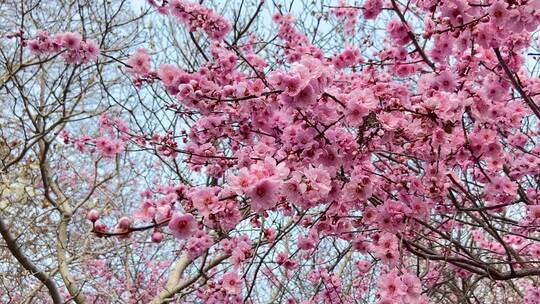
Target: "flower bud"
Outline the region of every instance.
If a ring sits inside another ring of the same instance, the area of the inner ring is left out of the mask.
[[[100,216],[100,212],[98,210],[92,209],[87,214],[87,219],[94,223],[98,220]]]
[[[158,231],[156,231],[152,234],[151,238],[152,242],[159,243],[163,240],[164,237],[162,233]]]
[[[103,223],[99,221],[96,221],[94,225],[95,226],[94,230],[99,233],[103,233],[107,231],[108,227]]]
[[[131,219],[130,219],[127,217],[123,217],[119,219],[118,224],[118,228],[128,230],[131,228],[131,223],[132,225]]]

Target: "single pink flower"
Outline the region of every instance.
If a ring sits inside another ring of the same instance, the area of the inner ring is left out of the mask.
[[[280,196],[280,183],[274,179],[268,178],[264,178],[256,183],[248,192],[251,199],[251,203],[253,211],[260,212],[274,207],[277,203]]]
[[[70,32],[66,32],[61,35],[62,39],[62,46],[70,50],[74,50],[78,49],[81,43],[82,39],[81,35],[78,33]]]
[[[174,213],[171,218],[169,222],[168,226],[174,236],[179,239],[186,239],[194,235],[197,230],[197,223],[194,217],[190,214],[186,214]]]
[[[241,290],[242,285],[242,281],[238,274],[234,272],[229,272],[225,274],[224,274],[222,278],[222,282],[221,285],[224,290],[229,294],[239,294]]]

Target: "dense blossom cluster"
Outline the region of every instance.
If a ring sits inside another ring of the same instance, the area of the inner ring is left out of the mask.
[[[61,135],[62,139],[65,144],[72,144],[81,152],[85,152],[89,150],[91,152],[97,152],[101,155],[107,158],[113,158],[124,150],[127,137],[124,133],[128,131],[128,127],[125,122],[118,118],[111,119],[108,115],[105,114],[100,116],[100,119],[98,131],[98,135],[94,137],[87,135],[79,137],[70,136],[69,132],[64,130]]]
[[[297,61],[307,54],[311,57],[322,59],[323,58],[323,54],[321,50],[311,43],[306,35],[294,27],[295,17],[291,14],[282,14],[278,13],[273,15],[273,21],[279,26],[278,37],[283,40],[284,46],[283,50],[289,61],[292,62]]]
[[[381,0],[368,0],[364,3],[363,10],[363,15],[365,19],[375,19],[381,12],[383,8],[383,1]]]
[[[333,14],[338,18],[344,22],[344,27],[347,35],[353,35],[355,32],[358,16],[358,9],[354,7],[348,6],[346,0],[340,0],[338,6],[333,10]]]
[[[108,304],[107,295],[114,294],[122,295],[128,293],[130,294],[129,304],[143,303],[149,303],[159,291],[159,285],[164,283],[164,279],[162,275],[162,269],[170,266],[170,261],[158,261],[142,254],[139,258],[139,262],[143,270],[132,277],[127,273],[118,275],[109,261],[105,259],[95,259],[84,261],[82,268],[92,276],[103,279],[105,283],[97,289],[95,293],[90,295],[87,299],[89,302],[99,304]],[[144,252],[139,248],[134,249],[139,253]],[[66,299],[71,298],[67,294]]]
[[[167,13],[174,16],[177,20],[188,27],[191,32],[201,29],[213,40],[223,40],[223,39],[231,29],[230,23],[224,18],[213,10],[207,7],[194,2],[179,0],[171,0],[166,7]]]
[[[337,7],[332,10],[332,13],[339,19],[344,22],[344,30],[347,35],[354,35],[356,28],[358,17],[360,7],[353,6],[352,3],[349,4],[347,0],[340,0]],[[368,20],[371,19],[375,19],[381,12],[383,8],[383,0],[368,0],[364,2],[363,7],[361,7],[364,19]]]
[[[68,32],[58,33],[51,37],[49,36],[48,32],[42,30],[38,32],[36,39],[28,40],[26,41],[27,47],[31,52],[38,55],[43,54],[56,54],[61,53],[66,63],[70,64],[77,63],[87,63],[96,60],[100,53],[99,45],[93,40],[83,40],[80,34],[75,32]]]
[[[102,116],[100,137],[64,140],[80,147],[93,146],[108,159],[122,152],[127,144],[155,151],[159,157],[174,159],[181,157],[186,168],[205,177],[203,182],[168,185],[142,191],[140,209],[131,217],[120,217],[113,228],[107,226],[96,209],[87,213],[97,236],[128,236],[135,231],[153,229],[152,242],[163,242],[166,232],[175,237],[189,260],[205,259],[209,251],[229,258],[230,266],[217,275],[210,269],[208,281],[197,289],[197,296],[208,303],[242,303],[250,264],[255,259],[254,248],[277,243],[288,228],[268,226],[271,216],[290,220],[298,228],[293,249],[273,245],[272,268],[264,266],[262,271],[269,282],[278,284],[275,273],[287,275],[302,271],[302,257],[314,256],[327,239],[339,241],[356,254],[354,288],[359,292],[369,289],[367,272],[379,277],[375,297],[379,303],[430,303],[423,289],[436,285],[442,273],[450,269],[463,279],[475,274],[502,280],[527,276],[529,262],[537,265],[540,249],[534,235],[540,220],[540,204],[537,185],[540,172],[540,149],[538,133],[540,82],[523,69],[531,32],[540,25],[540,1],[498,1],[475,5],[465,1],[412,1],[426,18],[420,25],[405,21],[404,8],[394,1],[367,0],[360,9],[342,1],[332,14],[345,21],[344,28],[353,35],[361,8],[365,19],[374,19],[382,14],[383,4],[392,14],[384,28],[389,37],[369,61],[356,45],[346,45],[338,54],[328,54],[297,29],[292,14],[274,14],[283,60],[275,67],[247,46],[244,55],[224,40],[232,26],[213,10],[195,3],[174,0],[159,9],[174,16],[191,31],[203,29],[212,41],[211,59],[192,73],[175,64],[162,64],[153,69],[149,51],[140,48],[126,62],[126,71],[140,88],[145,80],[156,80],[175,101],[168,109],[192,114],[190,127],[165,134],[132,134],[124,123]],[[28,41],[28,47],[37,54],[62,51],[68,62],[93,60],[99,51],[91,41],[83,42],[76,33],[63,33],[51,39],[42,31],[36,40]],[[319,290],[308,303],[353,302],[334,266],[309,269],[308,280]],[[260,237],[255,239],[238,227],[249,226],[260,229]],[[529,290],[526,303],[538,303],[538,293]],[[421,265],[415,258],[433,261]],[[470,249],[460,242],[474,242]],[[433,41],[422,46],[418,39]],[[176,141],[180,132],[184,141]],[[291,296],[289,304],[298,301]]]

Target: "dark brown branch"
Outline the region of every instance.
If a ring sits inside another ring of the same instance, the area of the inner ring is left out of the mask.
[[[404,26],[407,26],[408,34],[412,41],[414,45],[416,50],[422,58],[424,62],[430,66],[434,71],[435,69],[435,65],[427,56],[422,48],[419,44],[414,34],[408,27],[408,24],[403,14],[399,9],[395,0],[392,0],[391,2],[394,10],[397,14]]]
[[[9,230],[6,224],[2,218],[0,218],[0,233],[5,241],[9,250],[19,263],[36,278],[44,284],[47,288],[52,299],[54,304],[60,304],[64,302],[53,280],[44,272],[38,269],[30,259],[23,253],[18,245],[17,246],[16,240]]]
[[[540,119],[540,109],[527,93],[526,93],[518,80],[514,75],[514,74],[510,69],[504,60],[498,48],[494,48],[495,54],[500,64],[514,87],[518,92],[528,106],[529,106],[536,116],[536,117]]]

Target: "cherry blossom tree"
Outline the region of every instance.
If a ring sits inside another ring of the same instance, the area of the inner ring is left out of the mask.
[[[1,3],[0,78],[0,232],[2,236],[0,301],[18,303],[527,303],[540,303],[540,184],[540,80],[538,75],[540,0],[467,0],[237,1],[150,0],[138,6],[126,1],[50,1],[28,0]]]

